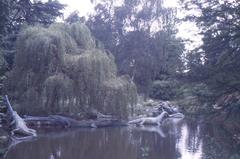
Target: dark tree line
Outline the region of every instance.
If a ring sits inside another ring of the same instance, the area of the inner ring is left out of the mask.
[[[121,6],[114,6],[114,1],[97,1],[95,8],[95,14],[91,15],[87,21],[85,17],[79,17],[77,12],[73,12],[65,21],[71,23],[78,21],[86,23],[95,37],[97,45],[113,53],[116,62],[119,68],[119,74],[129,74],[139,87],[140,92],[147,93],[152,82],[157,79],[161,79],[163,75],[172,76],[181,71],[183,66],[181,60],[181,55],[184,48],[181,39],[176,38],[175,18],[176,10],[172,8],[167,8],[163,6],[163,0],[135,0],[131,1],[125,0]],[[56,18],[62,16],[63,5],[57,1],[50,0],[44,3],[40,1],[20,0],[3,0],[0,4],[1,11],[0,15],[1,19],[0,24],[0,31],[1,39],[0,43],[2,55],[2,61],[1,65],[11,66],[12,65],[15,52],[15,40],[20,29],[26,25],[34,25],[39,24],[44,25],[48,25],[56,21]],[[8,67],[0,67],[4,68]]]
[[[190,10],[198,10],[202,14],[196,15],[188,15],[187,20],[195,21],[201,30],[201,34],[203,35],[203,44],[198,50],[195,54],[190,57],[190,70],[191,74],[196,80],[200,80],[204,81],[220,95],[226,93],[230,93],[235,92],[240,90],[240,23],[240,2],[236,0],[231,1],[227,0],[214,0],[192,1],[184,0],[183,2],[185,5],[185,9]]]
[[[113,1],[101,0],[103,1],[94,1],[95,7],[95,13],[88,18],[84,17],[79,17],[77,12],[73,12],[65,21],[69,23],[80,21],[87,24],[96,40],[96,44],[100,47],[112,52],[119,69],[119,74],[129,74],[139,87],[139,91],[147,93],[153,80],[165,80],[168,78],[174,77],[186,68],[182,61],[182,54],[184,50],[184,46],[182,40],[176,37],[176,9],[164,7],[163,0],[126,0],[120,5],[116,6]],[[188,55],[188,61],[187,65],[190,70],[189,72],[190,78],[196,81],[204,81],[215,90],[222,90],[218,92],[230,92],[239,91],[240,86],[239,63],[240,57],[239,53],[240,33],[239,31],[240,27],[240,3],[235,0],[231,1],[225,0],[198,1],[192,0],[181,0],[186,10],[197,10],[202,13],[198,15],[189,15],[186,19],[191,21],[195,21],[202,31],[203,39],[203,45],[192,53]],[[56,21],[56,18],[63,15],[62,11],[65,6],[57,1],[51,0],[46,2],[25,0],[2,0],[0,3],[0,57],[1,73],[11,69],[15,52],[15,41],[20,29],[26,25],[48,25]]]
[[[27,25],[35,25],[39,24],[44,25],[48,25],[56,21],[56,18],[63,15],[62,11],[66,5],[61,4],[56,0],[50,0],[46,2],[26,0],[1,0],[0,3],[0,46],[1,58],[0,62],[1,68],[1,73],[5,72],[7,68],[11,67],[13,60],[15,52],[15,42],[19,32],[21,28]]]

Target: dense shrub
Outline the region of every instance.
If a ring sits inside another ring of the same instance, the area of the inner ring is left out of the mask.
[[[173,99],[175,97],[176,93],[176,86],[177,86],[176,82],[172,81],[162,80],[158,80],[153,82],[152,87],[150,93],[150,97],[155,99],[168,100]]]

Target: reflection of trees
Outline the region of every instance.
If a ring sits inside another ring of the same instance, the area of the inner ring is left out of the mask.
[[[199,150],[200,146],[199,148],[201,142],[200,133],[200,126],[198,124],[194,123],[189,123],[188,126],[188,133],[187,144],[188,150],[193,153],[194,153]]]
[[[29,159],[53,159],[51,158],[58,159],[100,159],[98,158],[111,159],[134,158],[134,148],[130,143],[128,139],[128,133],[123,133],[120,128],[111,128],[110,130],[106,129],[99,129],[92,131],[89,130],[85,131],[83,130],[60,135],[55,135],[57,134],[41,137],[36,141],[31,142],[27,143],[21,143],[9,152],[7,158],[12,159],[18,158]]]
[[[9,151],[6,158],[13,159],[57,159],[97,159],[101,158],[106,159],[142,159],[146,158],[157,159],[175,159],[176,157],[175,147],[176,139],[174,135],[169,135],[165,137],[167,138],[162,138],[158,133],[152,132],[130,130],[127,128],[111,128],[107,129],[95,129],[92,131],[88,129],[82,129],[78,131],[65,133],[61,133],[57,134],[40,136],[36,141],[26,142],[20,143]]]
[[[180,137],[177,144],[177,148],[182,159],[188,158],[195,159],[199,159],[201,158],[202,150],[202,140],[200,136],[200,128],[198,124],[194,123],[187,123],[189,124],[184,123],[183,124],[181,127],[180,133]]]
[[[240,157],[240,145],[236,143],[235,143],[230,134],[229,134],[221,127],[217,125],[207,125],[201,128],[203,132],[202,135],[204,135],[203,140],[203,158],[206,159],[239,159]]]
[[[187,159],[189,158],[194,159],[236,159],[231,157],[236,155],[240,149],[239,145],[234,144],[225,131],[216,126],[209,126],[199,125],[192,123],[182,123],[177,125],[165,125],[162,129],[159,127],[155,127],[154,132],[152,128],[147,131],[141,128],[136,129],[124,128],[114,128],[92,129],[82,129],[70,132],[56,133],[40,136],[32,141],[24,141],[13,146],[9,149],[6,159],[146,159],[144,158],[153,159],[174,159],[178,158]],[[161,130],[166,135],[161,137]]]
[[[233,142],[230,135],[222,128],[216,125],[200,124],[196,124],[196,122],[189,122],[186,124],[181,125],[181,129],[180,133],[181,135],[178,142],[177,141],[177,146],[182,159],[188,158],[195,159],[231,159],[229,158],[236,159],[232,157],[235,157],[240,158],[240,146]]]
[[[165,159],[175,159],[176,157],[176,152],[175,148],[176,140],[175,134],[164,134],[165,129],[161,129],[161,127],[155,127],[155,129],[154,129],[150,127],[141,127],[143,128],[135,129],[139,131],[133,131],[133,136],[132,140],[136,142],[135,143],[137,147],[137,158],[139,159],[143,159],[147,158],[152,159],[160,159],[158,158]]]
[[[10,139],[0,139],[0,158],[3,158],[7,152],[8,152],[9,148],[11,142]]]

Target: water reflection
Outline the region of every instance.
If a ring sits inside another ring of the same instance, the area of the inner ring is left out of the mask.
[[[220,141],[225,143],[225,145],[230,145],[231,142],[221,141],[221,137],[216,140],[209,140],[210,137],[214,139],[214,131],[212,131],[212,127],[208,127],[193,123],[180,122],[176,124],[175,121],[166,122],[163,127],[129,127],[115,128],[93,129],[84,129],[74,130],[67,132],[63,132],[41,133],[34,141],[22,142],[16,145],[9,150],[6,155],[6,159],[201,159],[199,158],[209,159],[220,158],[218,154],[214,156],[215,149],[211,150],[211,146],[213,147],[220,142]],[[237,151],[233,151],[232,145],[227,150],[227,146],[223,146],[225,155],[223,157],[229,158],[232,153],[236,156]],[[218,145],[218,151],[221,151]]]
[[[186,125],[183,125],[180,132],[181,136],[176,146],[176,148],[180,151],[181,157],[181,158],[186,159],[201,159],[202,157],[202,140],[200,137],[200,128],[199,124],[196,128],[197,129],[188,129],[190,128]]]

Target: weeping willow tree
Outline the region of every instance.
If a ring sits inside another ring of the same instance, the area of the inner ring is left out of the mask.
[[[44,28],[39,26],[29,27],[22,31],[17,42],[17,52],[13,70],[9,73],[8,89],[12,96],[15,97],[17,105],[16,108],[22,112],[34,114],[78,114],[84,110],[95,109],[102,112],[115,115],[122,118],[127,118],[136,102],[136,87],[128,76],[117,77],[117,69],[112,55],[95,46],[95,41],[89,30],[84,24],[78,23],[73,24],[53,24],[48,28]]]

